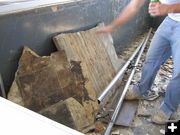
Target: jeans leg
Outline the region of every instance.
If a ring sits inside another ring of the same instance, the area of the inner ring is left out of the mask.
[[[180,102],[180,32],[178,33],[179,35],[177,39],[174,39],[174,43],[173,41],[171,45],[173,61],[173,66],[174,66],[172,78],[170,82],[167,87],[166,93],[164,101],[161,106],[161,109],[165,112],[170,114],[171,113],[176,111],[178,106]],[[175,35],[174,37],[176,37]]]
[[[149,91],[154,80],[158,70],[159,70],[161,64],[162,64],[170,57],[171,53],[171,51],[169,41],[162,36],[157,33],[156,33],[153,38],[149,49],[147,55],[142,71],[142,73],[141,78],[139,82],[134,88],[135,91],[140,95],[146,95],[148,91],[148,89]]]

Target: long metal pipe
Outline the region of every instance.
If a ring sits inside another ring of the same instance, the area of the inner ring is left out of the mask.
[[[118,80],[124,73],[131,62],[137,54],[142,46],[145,40],[145,38],[135,51],[125,64],[118,72],[111,82],[109,84],[103,91],[103,92],[98,98],[98,102],[101,103],[101,101],[105,98],[108,93]]]
[[[140,59],[145,47],[146,47],[147,42],[150,36],[150,34],[152,30],[152,27],[149,31],[144,43],[141,49],[137,58],[133,69],[129,77],[124,89],[122,94],[119,100],[114,112],[112,117],[104,133],[104,135],[109,135],[115,122],[119,112],[121,108],[122,104],[123,101],[129,86],[134,75],[136,68],[136,67],[138,64]]]
[[[6,93],[5,92],[3,80],[1,74],[0,75],[0,86],[1,92],[3,97],[6,98]]]

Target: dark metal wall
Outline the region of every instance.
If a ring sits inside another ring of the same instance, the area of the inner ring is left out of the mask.
[[[161,16],[163,17],[156,17],[152,19],[152,25],[154,29],[157,29],[158,27],[162,22],[166,16]]]
[[[27,11],[26,12],[0,16],[0,72],[4,80],[6,90],[7,92],[13,80],[17,69],[19,57],[21,56],[23,46],[28,46],[40,55],[48,55],[52,52],[56,50],[53,44],[52,39],[53,36],[61,32],[79,28],[84,29],[94,26],[99,22],[105,22],[106,25],[111,22],[118,14],[122,9],[130,0],[82,0],[82,2],[70,3],[71,4],[58,5],[58,10],[54,12],[52,11],[52,7],[49,7]],[[141,33],[147,30],[149,26],[150,19],[147,13],[147,3],[137,15],[126,24],[122,27],[116,30],[113,34],[114,44],[117,52],[120,53],[123,47],[125,47],[137,37]]]

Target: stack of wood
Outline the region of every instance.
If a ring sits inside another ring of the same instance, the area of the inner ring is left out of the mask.
[[[24,48],[22,55],[20,59],[18,69],[16,73],[15,79],[8,95],[8,99],[16,103],[28,108],[52,119],[56,121],[66,125],[77,130],[82,131],[93,124],[95,120],[95,116],[98,112],[98,108],[97,97],[113,78],[120,67],[122,63],[118,58],[115,51],[113,44],[112,39],[110,35],[103,35],[97,36],[95,33],[97,28],[93,28],[93,29],[76,33],[61,34],[53,38],[58,51],[53,53],[49,56],[45,56],[41,57],[27,47]]]

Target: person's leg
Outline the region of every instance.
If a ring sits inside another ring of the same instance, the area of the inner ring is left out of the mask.
[[[134,90],[140,95],[146,95],[148,91],[149,90],[150,90],[152,84],[156,76],[157,72],[159,69],[161,64],[162,64],[170,57],[171,53],[170,44],[169,46],[169,41],[167,40],[163,37],[161,35],[155,34],[153,38],[149,49],[147,55],[142,71],[141,79],[140,80],[138,84],[134,86]]]
[[[165,112],[169,114],[176,111],[178,106],[180,103],[180,22],[179,25],[176,25],[176,30],[175,28],[171,39],[171,45],[173,61],[173,66],[174,66],[172,78],[170,82],[167,87],[166,93],[164,101],[161,106],[161,109]]]
[[[169,33],[171,29],[168,24],[172,21],[168,18],[166,18],[161,25],[160,25],[153,38],[149,49],[147,54],[146,58],[142,71],[141,78],[138,84],[133,87],[133,88],[128,90],[125,99],[127,100],[131,100],[144,98],[142,96],[147,95],[155,78],[158,70],[159,70],[161,64],[162,64],[169,58],[171,54],[171,50],[170,45],[169,36],[166,36],[171,33]]]
[[[165,98],[159,109],[157,107],[156,109],[156,113],[153,114],[151,119],[153,123],[154,122],[160,124],[165,124],[168,120],[169,119],[173,112],[175,112],[180,102],[180,64],[179,60],[180,56],[180,22],[177,22],[169,19],[169,27],[170,29],[168,35],[165,35],[169,38],[171,50],[173,58],[174,67],[173,74],[172,78],[166,90],[166,93]]]
[[[134,85],[134,87],[128,90],[128,91],[125,98],[127,100],[142,99],[147,97],[148,91],[148,89],[149,91],[154,80],[158,70],[159,70],[161,64],[162,64],[169,58],[171,54],[171,50],[170,46],[169,41],[165,39],[165,38],[160,35],[156,33],[153,38],[148,51],[145,62],[143,66],[141,77],[141,78],[138,84]]]

